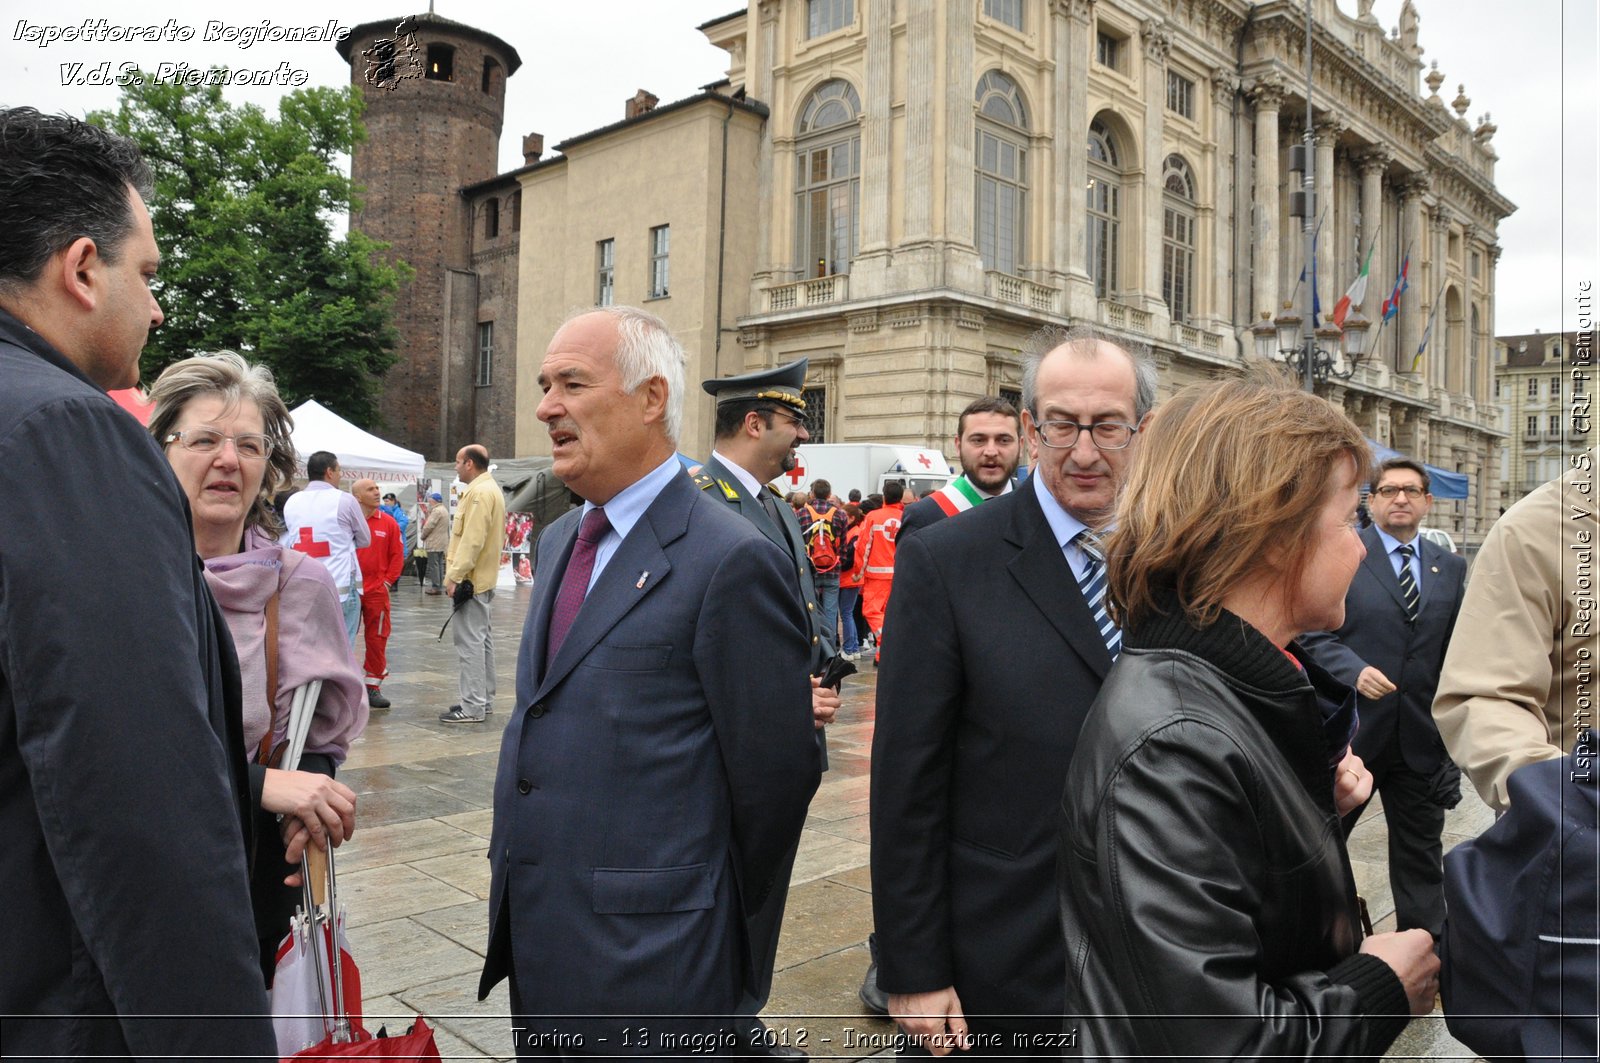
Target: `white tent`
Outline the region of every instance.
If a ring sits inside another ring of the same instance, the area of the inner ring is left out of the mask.
[[[423,454],[407,450],[358,428],[314,400],[308,400],[290,412],[294,420],[293,441],[302,476],[308,455],[322,450],[329,451],[338,456],[341,469],[345,478],[367,478],[379,481],[396,482],[413,480],[423,475],[425,463]]]

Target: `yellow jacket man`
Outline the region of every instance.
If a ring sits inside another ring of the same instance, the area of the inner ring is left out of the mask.
[[[504,536],[505,508],[504,494],[489,472],[489,454],[483,446],[474,444],[463,447],[455,457],[457,476],[468,485],[456,508],[446,560],[446,593],[455,598],[461,585],[470,581],[472,593],[457,600],[453,622],[454,642],[458,654],[460,702],[439,716],[443,723],[481,723],[492,709],[495,686],[495,667],[489,604],[493,600]]]

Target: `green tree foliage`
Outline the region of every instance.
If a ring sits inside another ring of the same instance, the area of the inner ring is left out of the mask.
[[[144,352],[143,377],[150,381],[166,364],[198,353],[231,348],[270,366],[290,407],[311,397],[358,424],[376,428],[379,378],[396,360],[390,310],[397,288],[412,276],[409,267],[380,254],[386,247],[353,230],[336,239],[335,222],[353,209],[353,187],[338,158],[364,137],[361,96],[349,87],[297,89],[280,100],[276,119],[254,105],[232,106],[217,87],[158,83],[137,73],[126,79],[117,111],[90,115],[88,119],[136,141],[155,174],[156,190],[149,205],[163,262],[154,290],[167,318]]]

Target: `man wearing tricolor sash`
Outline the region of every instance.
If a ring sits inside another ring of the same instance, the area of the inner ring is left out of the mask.
[[[900,531],[902,537],[945,518],[968,510],[986,500],[1011,491],[1020,456],[1020,418],[1014,407],[1003,399],[984,395],[969,404],[958,418],[958,431],[955,441],[963,473],[944,487],[906,508]]]

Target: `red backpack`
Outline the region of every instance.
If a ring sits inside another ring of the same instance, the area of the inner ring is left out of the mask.
[[[818,511],[809,501],[804,509],[807,519],[803,533],[808,557],[816,573],[826,573],[838,570],[841,562],[838,532],[834,519],[837,509],[831,506],[827,511]]]

